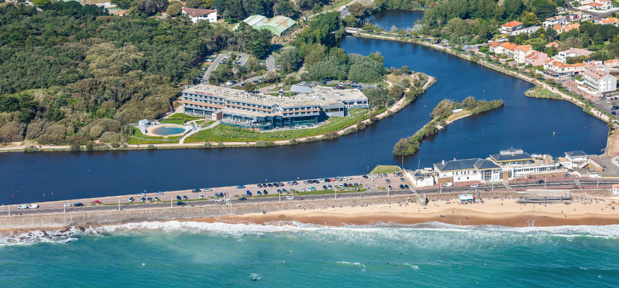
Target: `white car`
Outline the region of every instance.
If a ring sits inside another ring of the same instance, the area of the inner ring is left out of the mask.
[[[292,196],[287,196],[286,199],[289,200],[294,200],[294,197]]]
[[[474,188],[480,187],[479,186],[479,184],[475,183],[476,184],[473,184],[469,187]]]
[[[143,197],[147,194],[143,193],[140,193],[139,192],[138,197]]]
[[[447,182],[449,183],[445,183],[444,186],[445,187],[452,187],[453,185],[453,183],[451,182]]]
[[[64,207],[72,207],[72,204],[70,203],[66,203],[65,202]]]
[[[32,204],[27,208],[35,209],[39,208],[39,205],[37,204]]]
[[[28,209],[28,206],[24,204],[20,205],[19,204],[17,208],[20,209]]]

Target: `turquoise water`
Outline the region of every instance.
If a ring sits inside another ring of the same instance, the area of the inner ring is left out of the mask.
[[[390,227],[329,227],[302,225],[271,226],[168,222],[131,224],[77,233],[67,233],[54,239],[34,233],[2,237],[0,249],[0,287],[124,287],[128,286],[161,287],[338,287],[527,287],[536,286],[567,287],[618,287],[619,276],[619,226],[576,226],[543,228],[465,227],[437,224]],[[5,244],[16,241],[20,244]]]
[[[179,134],[185,132],[185,128],[179,127],[167,127],[163,126],[165,127],[160,127],[153,130],[152,133],[159,135],[165,136],[170,135]]]

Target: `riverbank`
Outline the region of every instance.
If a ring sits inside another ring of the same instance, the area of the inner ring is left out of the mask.
[[[585,104],[574,96],[568,95],[549,85],[536,79],[498,65],[491,63],[484,58],[480,58],[479,55],[472,55],[459,51],[454,51],[453,49],[424,41],[425,39],[409,37],[404,37],[394,33],[383,32],[379,33],[373,32],[367,32],[360,29],[347,28],[346,33],[356,37],[372,39],[384,40],[416,44],[435,49],[458,57],[465,60],[481,65],[485,67],[504,74],[521,79],[542,88],[546,89],[555,93],[561,97],[561,99],[566,100],[581,108],[586,112],[587,108],[595,111],[589,114],[607,123],[612,120],[610,117],[603,112],[597,110],[594,106]]]
[[[85,146],[81,146],[81,151],[73,151],[77,152],[116,151],[150,150],[175,149],[210,149],[233,148],[249,148],[253,147],[260,148],[276,146],[283,146],[314,142],[324,140],[328,140],[353,133],[357,131],[365,129],[370,125],[394,114],[400,111],[415,100],[403,96],[398,101],[386,109],[380,111],[375,115],[336,131],[312,136],[273,141],[264,141],[260,140],[256,141],[236,142],[207,142],[148,144],[120,144],[116,148],[111,145],[105,144],[101,144],[92,151],[86,151]],[[15,142],[0,148],[0,153],[5,152],[65,152],[70,151],[70,145],[39,145],[35,143],[23,142]],[[428,75],[428,80],[421,89],[419,97],[427,91],[437,80],[435,77]]]

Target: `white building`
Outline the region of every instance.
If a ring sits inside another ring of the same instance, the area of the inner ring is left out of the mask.
[[[583,72],[585,64],[583,63],[567,64],[558,60],[553,57],[544,62],[544,74],[549,76],[556,77],[569,77],[573,76],[578,73]]]
[[[440,163],[435,163],[434,167],[438,174],[438,184],[454,182],[486,182],[499,181],[501,178],[501,168],[493,162],[491,161],[478,158],[471,159],[443,161]]]
[[[194,24],[197,24],[199,20],[200,21],[207,21],[212,23],[217,21],[217,10],[203,9],[186,8],[182,8],[182,14],[188,15],[191,20]]]
[[[150,124],[149,120],[145,119],[143,119],[138,122],[138,126],[137,128],[144,134],[148,133],[147,132],[147,128]]]
[[[559,61],[563,63],[567,63],[567,58],[574,57],[581,57],[581,56],[585,57],[589,57],[594,52],[584,49],[576,48],[572,48],[567,50],[559,52],[555,58]]]
[[[583,80],[584,84],[587,88],[592,90],[598,94],[606,92],[613,91],[617,89],[617,78],[610,74],[610,68],[602,64],[585,64],[585,70],[583,74]]]
[[[415,187],[419,188],[420,187],[426,187],[435,185],[437,183],[436,180],[438,173],[430,168],[425,168],[425,169],[413,171],[407,171],[406,174],[407,177]]]
[[[499,153],[490,155],[490,159],[502,169],[502,180],[506,181],[519,178],[523,178],[529,175],[555,173],[560,171],[560,163],[556,161],[549,155],[531,155],[520,149],[514,149],[512,148],[507,150],[503,150]]]
[[[531,45],[522,45],[515,47],[514,52],[514,57],[513,57],[516,62],[520,64],[521,63],[525,63],[525,57],[533,51]]]
[[[589,159],[586,153],[585,152],[576,150],[578,151],[575,151],[565,152],[565,158],[561,159],[561,164],[565,167],[569,169],[581,169],[588,165],[589,163]]]
[[[552,27],[556,25],[565,25],[567,24],[567,20],[563,16],[559,15],[558,16],[554,16],[546,19],[543,23],[543,27],[545,28],[549,28]]]

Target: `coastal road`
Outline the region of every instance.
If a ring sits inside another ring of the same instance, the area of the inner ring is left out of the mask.
[[[216,70],[218,66],[221,62],[227,55],[228,54],[221,54],[216,57],[216,58],[204,74],[202,81],[202,83],[208,83],[208,79],[209,79],[212,72]]]
[[[243,53],[245,54],[239,54],[240,58],[238,62],[240,63],[237,65],[244,66],[248,61],[250,56],[251,55]]]
[[[566,178],[566,180],[554,181],[543,183],[537,183],[537,179],[530,182],[509,183],[511,190],[499,183],[484,185],[474,188],[467,186],[461,186],[442,188],[416,189],[418,194],[460,193],[464,192],[468,193],[497,191],[513,191],[517,189],[521,191],[528,189],[566,190],[583,189],[607,189],[613,184],[617,184],[619,180],[597,179],[574,179]],[[207,194],[203,192],[193,193],[185,191],[179,195],[188,195],[192,201],[180,200],[173,200],[171,206],[169,201],[165,203],[135,203],[131,204],[121,203],[120,208],[124,210],[132,209],[161,208],[169,207],[182,208],[176,205],[177,201],[181,201],[190,206],[202,206],[223,205],[213,200],[197,200],[198,194]],[[357,197],[387,196],[387,191],[377,187],[385,185],[384,179],[378,178],[373,180],[365,179],[369,190],[365,192],[359,192],[337,193],[337,199]],[[11,216],[21,212],[21,215],[50,213],[64,213],[63,207],[45,208],[46,203],[42,203],[40,209],[29,209],[17,210],[15,205],[10,205]],[[114,211],[119,209],[119,205],[107,202],[111,205],[87,207],[67,207],[66,213],[89,211]],[[270,203],[280,201],[279,197],[248,197],[248,200],[231,200],[232,205],[236,203]],[[293,201],[309,201],[313,200],[335,198],[336,193],[309,195],[294,195]],[[409,195],[416,198],[414,190],[399,189],[399,183],[405,183],[398,180],[393,176],[391,184],[397,189],[389,191],[390,195]],[[174,194],[167,194],[159,196],[163,201],[172,198],[176,199]],[[9,207],[0,208],[0,213],[7,215]],[[321,186],[322,184],[301,184],[295,187],[301,188],[305,185]],[[286,195],[282,195],[281,201],[292,201],[286,199]],[[241,195],[246,188],[236,189]],[[257,190],[252,187],[253,192]],[[580,186],[575,185],[579,182]],[[121,196],[125,198],[129,196]]]

